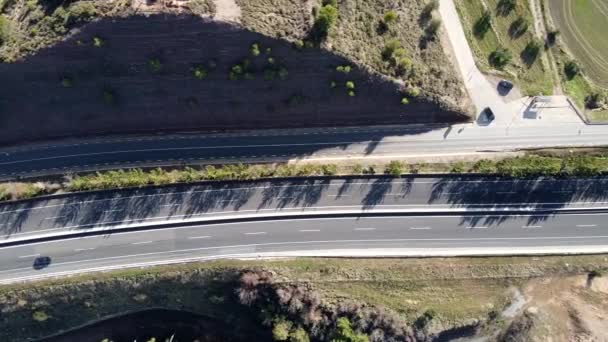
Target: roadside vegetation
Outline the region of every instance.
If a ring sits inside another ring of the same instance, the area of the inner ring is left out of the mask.
[[[511,329],[512,324],[528,314],[522,308],[514,310],[515,318],[504,316],[503,312],[516,300],[512,292],[519,287],[527,296],[534,297],[538,318],[560,309],[542,299],[547,296],[533,296],[536,287],[560,291],[566,308],[581,310],[582,306],[573,295],[577,294],[603,302],[595,287],[568,286],[567,280],[574,276],[578,284],[589,278],[602,284],[601,276],[606,270],[605,255],[531,258],[527,257],[423,259],[300,259],[265,261],[221,261],[106,272],[31,283],[0,287],[0,304],[4,308],[0,322],[0,340],[8,342],[17,342],[38,338],[113,315],[155,307],[190,311],[228,324],[239,342],[252,339],[299,342],[310,341],[379,341],[402,340],[424,342],[447,336],[496,336],[506,332],[527,341],[534,341],[527,330]],[[584,311],[578,311],[549,325],[552,329],[579,319],[584,322]],[[505,338],[489,338],[498,341],[512,341]],[[153,336],[137,336],[145,341]]]
[[[608,41],[596,33],[608,27],[608,20],[605,14],[605,8],[601,6],[597,7],[600,2],[588,1],[568,1],[558,0],[550,4],[544,0],[540,4],[542,4],[543,16],[547,30],[547,44],[551,49],[560,74],[564,92],[572,98],[580,109],[584,110],[588,119],[593,122],[608,122],[608,84],[606,80],[608,76],[608,62],[605,57],[608,53]]]
[[[184,184],[207,181],[255,180],[290,177],[335,176],[366,176],[381,175],[393,177],[412,175],[437,174],[454,175],[462,174],[495,175],[518,178],[537,177],[588,177],[608,174],[608,156],[600,152],[589,154],[570,154],[533,153],[526,155],[495,160],[485,159],[474,161],[463,161],[447,163],[407,163],[400,161],[391,161],[385,164],[322,164],[310,163],[288,164],[233,164],[165,169],[161,168],[145,169],[131,169],[104,171],[87,174],[65,176],[63,181],[49,180],[12,182],[0,184],[0,200],[16,200],[34,198],[39,196],[69,192],[89,191],[176,184]]]
[[[543,57],[544,50],[544,42],[536,37],[533,16],[530,9],[529,0],[454,0],[462,21],[464,29],[479,66],[483,71],[502,76],[514,80],[520,87],[524,94],[532,96],[553,94],[554,83],[552,79],[549,65]]]

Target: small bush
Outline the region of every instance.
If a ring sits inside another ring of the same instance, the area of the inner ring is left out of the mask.
[[[349,97],[353,97],[357,95],[356,94],[354,90],[349,90],[348,89],[347,94]]]
[[[352,81],[347,81],[345,85],[346,89],[350,90],[354,90],[355,88],[355,83]]]
[[[272,330],[273,338],[276,341],[285,341],[289,338],[289,334],[292,326],[292,323],[288,321],[282,321],[275,323],[275,324]]]
[[[491,65],[497,68],[501,69],[503,68],[511,62],[512,58],[512,54],[508,49],[504,48],[498,48],[498,49],[492,52],[489,57],[489,61]]]
[[[289,74],[287,68],[283,67],[279,68],[279,69],[277,74],[280,80],[286,80],[288,78]]]
[[[159,58],[152,58],[148,61],[148,65],[149,67],[151,72],[155,73],[159,73],[162,69],[162,63]]]
[[[500,0],[497,5],[497,12],[502,15],[505,16],[511,13],[516,8],[517,4],[517,0]]]
[[[396,63],[397,73],[400,75],[406,75],[410,73],[413,67],[413,63],[411,59],[407,57],[401,57]]]
[[[94,37],[93,38],[93,46],[99,48],[103,47],[105,45],[105,41],[101,38],[97,36],[96,36]]]
[[[336,67],[336,71],[338,72],[347,74],[351,72],[351,66],[347,65],[342,65],[344,66],[340,66]]]
[[[337,85],[336,81],[331,81],[330,84],[330,88],[334,89],[335,87],[336,89]]]
[[[32,316],[33,319],[38,322],[44,322],[48,320],[49,318],[49,316],[43,311],[35,311]]]
[[[73,87],[73,78],[69,76],[64,76],[61,80],[61,85],[65,88],[69,88]]]
[[[386,12],[383,18],[383,22],[388,25],[389,25],[397,21],[399,16],[398,15],[395,11],[391,10],[387,12]]]
[[[488,31],[490,30],[492,23],[492,15],[490,11],[486,10],[482,15],[476,22],[474,25],[474,32],[478,37],[483,38]]]
[[[338,17],[338,9],[334,6],[329,4],[322,7],[319,11],[313,28],[314,34],[318,41],[326,38],[329,32],[333,27],[337,21]]]
[[[460,174],[465,172],[465,166],[464,162],[460,161],[453,164],[450,170],[451,173],[455,173]]]
[[[399,177],[400,176],[404,173],[406,166],[403,162],[399,161],[392,161],[386,166],[385,171],[385,173],[391,175],[395,177]]]
[[[292,342],[310,342],[310,338],[307,332],[302,328],[298,328],[296,329],[291,331],[289,335],[289,341]]]
[[[408,105],[410,104],[410,100],[406,97],[403,97],[401,100],[401,104],[404,105]]]
[[[528,42],[523,52],[524,57],[530,64],[534,62],[540,54],[544,45],[542,41],[538,39],[535,39]]]
[[[193,73],[193,75],[196,79],[201,80],[206,79],[208,75],[208,72],[203,65],[198,65],[194,67],[192,71]]]
[[[439,0],[432,0],[428,3],[427,3],[423,9],[422,13],[422,17],[425,18],[429,18],[431,17],[433,12],[439,8]]]
[[[114,90],[110,88],[104,88],[102,92],[102,99],[104,103],[108,105],[112,105],[116,103],[116,95]]]
[[[251,45],[250,50],[251,55],[255,57],[259,56],[261,54],[259,45],[256,43],[255,43]]]
[[[519,37],[523,35],[524,33],[528,31],[529,25],[529,21],[525,18],[520,16],[512,23],[509,29],[509,34],[513,37]]]
[[[579,65],[576,61],[573,60],[567,61],[564,66],[564,71],[568,79],[573,79],[573,78],[581,73],[581,69]]]

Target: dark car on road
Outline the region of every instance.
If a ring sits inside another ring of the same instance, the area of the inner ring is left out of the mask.
[[[486,107],[483,111],[483,113],[485,116],[488,122],[493,121],[495,118],[495,116],[492,110],[488,107]]]
[[[34,260],[33,267],[34,269],[39,270],[48,267],[51,263],[51,258],[47,256],[40,256],[42,257],[38,257]]]
[[[499,83],[499,87],[506,90],[511,90],[513,87],[514,86],[513,83],[507,80],[501,80]]]

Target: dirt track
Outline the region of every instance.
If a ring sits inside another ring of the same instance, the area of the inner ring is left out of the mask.
[[[125,19],[101,20],[88,25],[69,39],[19,63],[0,65],[3,82],[0,86],[1,144],[57,137],[117,133],[164,131],[188,129],[207,130],[319,126],[453,122],[467,120],[464,115],[443,110],[433,103],[415,102],[405,106],[400,103],[401,97],[395,85],[356,68],[347,75],[335,72],[335,66],[349,64],[347,60],[322,50],[314,49],[296,50],[288,42],[267,37],[226,24],[211,22],[192,16],[159,15],[151,17],[130,17]],[[227,80],[230,68],[245,58],[251,59],[254,80]],[[264,81],[262,69],[266,68],[269,55],[290,72],[286,80]],[[197,80],[192,73],[193,65],[216,60],[217,66],[205,80]],[[344,86],[347,79],[355,82],[357,95],[349,98]],[[249,48],[254,41],[260,43],[262,54],[256,58],[249,55]],[[103,89],[111,89],[114,93],[114,104],[104,103]],[[163,63],[159,73],[150,70],[149,62],[156,57]],[[105,44],[101,47],[93,47],[93,37],[102,37]],[[72,87],[61,86],[65,76],[71,79]],[[331,80],[337,81],[337,89],[330,89]],[[267,47],[273,49],[268,56],[264,53]]]

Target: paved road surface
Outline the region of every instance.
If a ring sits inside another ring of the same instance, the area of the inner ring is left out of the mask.
[[[441,178],[420,178],[307,179],[263,182],[239,182],[192,186],[179,186],[78,194],[55,198],[0,205],[0,243],[42,234],[56,234],[93,228],[108,228],[130,224],[162,224],[186,220],[233,219],[251,216],[295,215],[324,213],[359,214],[363,212],[395,211],[438,212],[451,210],[468,211],[478,210],[493,211],[498,214],[515,210],[547,210],[546,216],[550,216],[552,210],[563,208],[608,208],[608,179],[508,180],[496,178],[449,177]],[[465,218],[461,225],[482,225],[500,226],[503,220],[496,216],[481,221]],[[536,216],[535,221],[543,221],[542,216]]]
[[[556,124],[550,127],[481,127],[470,123],[446,128],[418,126],[318,129],[287,131],[267,131],[209,135],[177,135],[153,137],[138,137],[103,139],[48,145],[38,144],[0,150],[0,180],[24,176],[52,174],[63,174],[67,172],[125,167],[179,164],[191,164],[202,162],[285,161],[296,159],[307,159],[334,162],[347,159],[408,158],[429,160],[435,157],[442,159],[458,156],[482,155],[492,151],[510,151],[523,148],[535,148],[551,146],[589,146],[608,145],[608,126],[562,125]]]
[[[473,250],[483,248],[502,249],[512,253],[531,248],[551,248],[564,251],[577,247],[608,247],[608,235],[603,224],[607,218],[608,214],[590,215],[557,215],[531,225],[532,218],[524,216],[511,217],[500,225],[472,226],[460,224],[468,219],[464,217],[394,217],[312,219],[305,220],[258,222],[196,226],[126,233],[42,243],[16,247],[0,248],[0,284],[39,277],[130,266],[183,261],[188,259],[245,256],[254,257],[261,254],[299,251],[315,255],[314,251],[351,249],[364,250],[374,248],[379,255],[394,249],[421,249],[425,252],[449,249]],[[44,256],[51,257],[51,265],[36,271],[32,266],[35,258]],[[483,221],[488,218],[480,216],[479,220]]]

